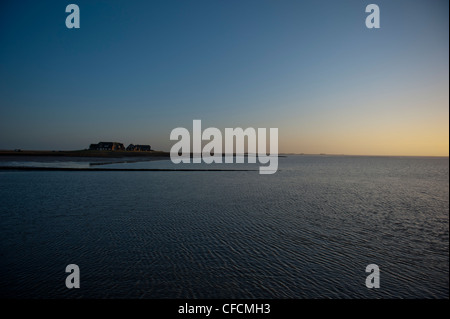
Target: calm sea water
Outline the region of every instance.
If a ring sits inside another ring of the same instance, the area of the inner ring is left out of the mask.
[[[290,156],[280,159],[278,172],[273,175],[260,175],[255,171],[239,172],[38,172],[0,171],[0,297],[25,298],[449,298],[449,158]],[[65,286],[65,266],[77,263],[81,272],[81,288],[68,290]],[[381,269],[381,286],[378,290],[365,288],[366,266],[375,263]],[[169,161],[107,165],[103,167],[154,168],[174,167]]]

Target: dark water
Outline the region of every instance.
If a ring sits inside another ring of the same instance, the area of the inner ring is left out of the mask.
[[[260,175],[256,172],[26,172],[0,171],[0,297],[27,298],[402,298],[449,298],[449,158],[348,157],[291,156],[280,159],[279,172],[274,175]],[[68,290],[65,286],[65,266],[74,263],[81,269],[81,288]],[[365,287],[366,265],[375,263],[381,270],[381,288],[369,289]],[[109,167],[165,167],[173,165],[167,162],[115,164]]]

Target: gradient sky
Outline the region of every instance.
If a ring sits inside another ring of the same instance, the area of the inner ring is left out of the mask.
[[[192,130],[192,119],[201,119],[203,127],[279,127],[279,152],[378,155],[424,155],[449,156],[449,0],[419,1],[362,1],[219,0],[99,1],[85,0],[57,1],[40,0],[36,1],[0,1],[0,149],[38,149],[57,150],[82,149],[97,141],[149,144],[155,149],[168,151],[175,142],[168,140],[172,129],[181,126]],[[381,12],[381,29],[365,28],[365,6],[371,3],[379,4]],[[71,3],[79,4],[81,14],[81,29],[67,29],[65,7]]]

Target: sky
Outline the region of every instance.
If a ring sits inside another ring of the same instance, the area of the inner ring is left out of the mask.
[[[71,150],[88,148],[89,144],[104,141],[152,145],[153,149],[169,151],[174,142],[168,139],[173,128],[184,127],[192,132],[192,120],[202,119],[202,128],[250,127],[279,128],[279,153],[423,156],[449,156],[449,1],[381,0],[316,1],[280,0],[196,0],[100,1],[73,0],[7,1],[0,1],[0,149]],[[65,8],[72,2],[80,7],[80,29],[67,29]],[[366,29],[366,5],[376,3],[380,9],[380,29]]]

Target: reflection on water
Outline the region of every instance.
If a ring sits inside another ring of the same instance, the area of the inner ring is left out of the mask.
[[[0,171],[0,296],[32,298],[383,298],[448,298],[449,244],[449,158],[330,157],[322,156],[290,156],[279,160],[279,171],[273,175],[261,175],[256,172],[38,172]],[[82,288],[69,290],[65,286],[65,267],[72,262],[80,266]],[[381,289],[370,290],[365,287],[365,266],[376,263],[381,269]],[[163,161],[107,164],[103,167],[138,168],[174,168],[174,163]]]
[[[267,164],[263,165],[256,163],[247,163],[247,158],[242,157],[244,163],[236,163],[238,157],[234,157],[234,163],[214,163],[210,164],[200,163],[185,163],[173,164],[169,158],[153,157],[137,159],[135,158],[86,158],[82,159],[78,158],[67,158],[62,161],[59,157],[50,160],[44,157],[39,159],[39,161],[31,160],[17,160],[13,161],[9,160],[1,159],[0,164],[0,169],[15,167],[36,167],[59,168],[100,169],[119,169],[123,170],[130,169],[190,169],[209,169],[232,170],[247,169],[258,170],[260,166],[267,166]]]
[[[0,169],[3,167],[47,167],[70,168],[89,168],[91,163],[85,162],[60,161],[56,162],[45,162],[23,161],[5,161],[0,163]]]

